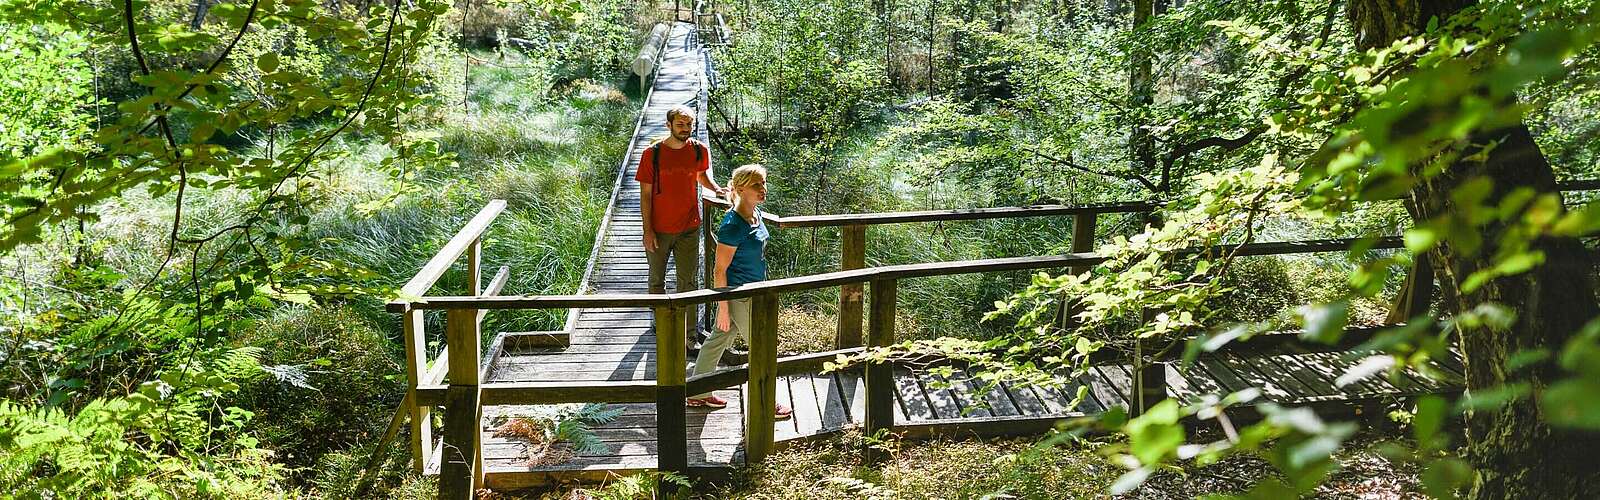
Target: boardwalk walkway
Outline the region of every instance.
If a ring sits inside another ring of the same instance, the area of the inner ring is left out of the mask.
[[[970,433],[987,435],[1037,433],[1062,417],[1097,413],[1116,406],[1127,407],[1132,399],[1132,373],[1126,365],[1103,365],[1054,389],[1001,385],[985,393],[958,369],[955,383],[947,385],[926,372],[899,368],[893,373],[897,392],[893,408],[896,429],[909,434]],[[692,44],[691,25],[679,23],[671,32],[660,71],[645,106],[606,219],[581,294],[644,293],[646,265],[642,250],[638,184],[632,179],[637,160],[652,139],[665,136],[664,115],[669,107],[696,99],[703,92],[704,52]],[[1413,373],[1394,380],[1370,379],[1340,388],[1334,380],[1359,360],[1337,354],[1296,352],[1282,348],[1246,357],[1228,354],[1202,356],[1198,364],[1184,372],[1168,371],[1168,385],[1175,396],[1191,401],[1203,394],[1224,394],[1249,387],[1261,388],[1266,400],[1289,404],[1346,403],[1383,400],[1452,389]],[[574,310],[568,324],[570,339],[566,347],[540,347],[507,343],[488,355],[487,382],[654,381],[657,368],[651,311],[639,307]],[[489,487],[510,488],[656,468],[656,405],[628,402],[620,419],[595,430],[611,452],[584,456],[555,465],[529,466],[521,456],[525,444],[497,437],[484,428],[484,464]],[[777,423],[776,438],[779,443],[818,436],[862,423],[866,404],[862,375],[858,372],[784,375],[778,378],[777,399],[795,409],[794,418]],[[717,392],[732,404],[721,410],[690,409],[687,420],[690,467],[730,467],[743,462],[744,387]],[[485,406],[485,424],[495,415],[519,411],[513,406]],[[1088,386],[1088,396],[1076,407],[1070,406],[1079,386]],[[1441,367],[1446,374],[1460,377],[1461,367],[1449,361]]]

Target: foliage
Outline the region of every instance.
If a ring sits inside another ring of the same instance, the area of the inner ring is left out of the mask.
[[[650,471],[618,478],[597,489],[580,488],[573,490],[571,497],[590,498],[597,500],[627,500],[660,498],[659,486],[665,484],[674,485],[681,492],[691,491],[693,484],[687,477],[671,472]]]
[[[0,79],[0,108],[6,111],[0,119],[0,162],[7,163],[55,149],[80,149],[85,146],[94,117],[82,108],[94,105],[90,94],[98,77],[80,55],[88,49],[88,42],[82,34],[57,23],[19,24],[0,22]]]
[[[228,351],[199,353],[192,364],[160,373],[156,379],[141,384],[136,392],[122,397],[94,400],[71,414],[61,408],[0,401],[0,479],[7,491],[24,496],[58,494],[74,497],[204,498],[233,498],[275,490],[284,468],[270,461],[271,452],[257,448],[257,441],[245,428],[254,413],[239,407],[219,405],[224,397],[239,390],[240,383],[259,377],[259,349],[247,348]]]
[[[505,413],[494,416],[490,423],[496,427],[496,435],[524,440],[530,445],[524,452],[530,463],[538,465],[561,462],[570,457],[572,453],[588,455],[609,453],[609,448],[589,428],[593,425],[601,425],[611,422],[624,412],[619,408],[611,408],[599,403],[521,407],[514,413]]]

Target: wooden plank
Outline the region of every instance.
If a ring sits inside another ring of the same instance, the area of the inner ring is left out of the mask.
[[[417,404],[416,388],[423,383],[423,370],[426,363],[426,348],[424,316],[422,312],[413,310],[402,313],[403,335],[407,365],[408,399],[411,403],[407,409],[409,416],[410,440],[409,447],[411,452],[413,473],[422,474],[430,458],[432,431],[431,406]]]
[[[999,219],[1004,218],[1053,216],[1083,214],[1146,212],[1154,209],[1157,205],[1147,202],[1122,202],[1118,203],[1075,205],[1043,205],[1016,207],[980,208],[853,214],[843,214],[781,217],[779,223],[782,228],[891,224],[902,223]]]
[[[1126,365],[1116,364],[1112,365],[1100,365],[1093,368],[1098,371],[1110,390],[1114,391],[1118,398],[1128,405],[1132,405],[1134,401],[1132,392],[1133,388],[1133,382],[1129,371]],[[1132,406],[1127,407],[1131,410]]]
[[[655,312],[659,366],[656,379],[657,431],[657,445],[659,449],[658,466],[663,471],[682,472],[688,467],[688,452],[685,419],[685,383],[686,373],[684,323],[682,319],[683,310],[676,307],[658,307]]]
[[[832,374],[814,374],[809,377],[818,397],[818,401],[821,408],[823,429],[840,429],[847,425],[850,421],[841,387],[837,383]]]
[[[790,386],[784,378],[775,376],[773,384],[774,404],[782,404],[792,409],[795,405],[790,390]],[[791,439],[800,436],[795,418],[791,418],[783,420],[775,420],[773,426],[775,439]],[[751,384],[746,384],[747,400],[749,408],[757,408],[755,396],[748,395]],[[746,412],[747,421],[746,426],[747,440],[750,433],[750,412]]]
[[[793,399],[793,418],[796,424],[798,434],[802,436],[816,434],[822,430],[822,417],[817,395],[811,382],[809,376],[801,375],[781,376],[780,383],[788,383],[790,390],[790,394]]]
[[[941,388],[935,382],[935,378],[926,372],[916,371],[915,373],[920,386],[927,395],[932,404],[937,419],[952,419],[973,416],[986,416],[984,415],[968,415],[963,413],[963,407],[950,387]],[[981,411],[981,408],[974,411]]]
[[[865,425],[866,417],[866,399],[865,378],[861,371],[849,371],[847,372],[837,372],[833,374],[840,386],[845,398],[849,403],[847,410],[852,423]],[[893,393],[891,393],[889,406],[895,410],[899,410],[899,405],[895,402]],[[903,419],[903,410],[899,412]]]
[[[835,349],[849,348],[862,345],[863,289],[860,283],[841,285],[838,303],[837,328],[835,342]],[[861,269],[865,266],[865,235],[866,227],[862,225],[851,225],[841,228],[841,270]]]
[[[1021,416],[1033,417],[1046,415],[1049,411],[1040,399],[1030,387],[1018,384],[1008,383],[1002,383],[998,389],[1005,392],[1015,404]]]
[[[917,376],[912,372],[903,368],[894,368],[893,373],[893,378],[896,387],[900,410],[905,419],[896,421],[897,425],[901,422],[915,420],[930,420],[938,418],[933,409],[933,403],[927,396],[921,386]]]
[[[969,372],[962,370],[957,372],[958,379],[963,379],[961,385],[966,390],[960,391],[968,396],[964,401],[972,401],[975,406],[981,408],[992,416],[999,417],[1018,416],[1020,412],[1001,387],[997,385],[992,387],[977,379]]]
[[[660,294],[627,293],[600,296],[570,295],[480,297],[439,296],[411,306],[424,309],[480,308],[485,309],[522,309],[661,306],[672,305],[683,306],[708,302],[824,288],[872,280],[880,280],[1092,265],[1105,259],[1096,254],[1065,254],[897,265],[763,281],[726,289],[701,289],[682,293]],[[1187,254],[1211,251],[1228,251],[1241,256],[1326,252],[1343,250],[1355,243],[1356,239],[1336,239],[1261,243],[1238,246],[1190,249],[1179,253]],[[1372,244],[1374,249],[1398,248],[1403,245],[1398,237],[1380,239]]]
[[[386,306],[390,312],[404,312],[412,297],[422,297],[451,265],[479,239],[488,226],[506,207],[506,201],[497,199],[489,202],[440,249],[398,292],[399,298],[389,301]]]
[[[1223,370],[1228,370],[1238,379],[1243,381],[1249,386],[1259,389],[1268,400],[1281,403],[1291,402],[1297,398],[1296,393],[1281,383],[1265,377],[1239,360],[1234,354],[1223,353],[1215,356],[1215,364],[1206,366],[1214,376]]]
[[[1262,378],[1282,387],[1296,400],[1311,398],[1319,395],[1317,391],[1303,383],[1300,379],[1285,371],[1277,364],[1272,362],[1268,358],[1256,356],[1249,357],[1241,356],[1229,356],[1236,362],[1261,375]]]
[[[897,383],[892,367],[889,363],[867,364],[863,369],[864,409],[862,416],[866,434],[872,436],[894,426],[895,394]],[[894,344],[898,282],[891,280],[879,280],[871,283],[872,307],[868,317],[867,346],[882,347]],[[876,460],[884,457],[874,452],[869,458]],[[902,410],[902,416],[912,412]]]
[[[488,383],[480,386],[482,405],[578,403],[583,402],[647,402],[656,400],[656,383],[652,381],[565,381],[561,382],[540,382]]]
[[[469,500],[475,498],[475,491],[482,486],[483,458],[480,425],[481,419],[477,385],[452,385],[447,396],[439,484],[439,498],[459,500]]]
[[[765,294],[752,299],[752,326],[749,338],[749,366],[750,374],[746,415],[745,456],[752,463],[760,463],[771,453],[775,439],[776,427],[773,409],[781,397],[776,365],[779,298],[773,294]]]
[[[1082,376],[1082,383],[1090,388],[1090,393],[1095,400],[1097,405],[1105,409],[1116,407],[1128,408],[1128,402],[1099,370],[1092,367]]]

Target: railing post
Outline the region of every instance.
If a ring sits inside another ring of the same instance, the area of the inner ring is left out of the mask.
[[[417,403],[416,389],[420,384],[423,371],[427,362],[424,319],[423,311],[412,309],[403,314],[404,343],[406,352],[408,385],[408,400],[413,404],[408,408],[410,424],[410,444],[413,461],[413,471],[417,474],[423,474],[432,447],[431,407]]]
[[[469,500],[475,497],[475,492],[483,486],[481,411],[479,385],[479,353],[481,342],[476,309],[451,309],[447,314],[448,375],[450,383],[447,392],[443,452],[439,482],[440,492],[439,498]]]
[[[702,258],[703,262],[701,288],[710,289],[714,287],[715,258],[716,246],[715,233],[713,228],[717,223],[718,219],[715,213],[715,206],[702,200],[703,214],[702,222],[703,246]],[[712,302],[698,305],[700,312],[700,325],[707,330],[712,329],[714,309]],[[698,336],[699,332],[690,332]]]
[[[894,423],[895,388],[891,363],[870,363],[865,366],[864,378],[866,395],[865,434],[876,437],[881,432],[892,428]],[[868,323],[867,347],[883,347],[894,343],[897,293],[897,280],[872,280],[871,287],[871,307]],[[868,462],[876,462],[888,457],[881,449],[869,448],[866,452]]]
[[[482,242],[481,238],[474,239],[468,249],[467,271],[471,295],[477,295],[482,291],[481,278],[481,264]]]
[[[1135,345],[1133,370],[1134,374],[1132,394],[1134,400],[1130,409],[1130,416],[1136,417],[1143,414],[1163,400],[1168,398],[1168,391],[1166,377],[1167,364],[1148,355],[1144,352],[1145,340],[1136,340]]]
[[[684,307],[654,307],[654,317],[656,329],[657,385],[657,430],[658,470],[683,473],[688,467],[685,399],[686,395],[686,361],[684,316],[686,312]]]
[[[1093,251],[1097,213],[1080,213],[1073,216],[1073,234],[1070,248],[1072,253],[1080,253]],[[1067,329],[1076,325],[1075,317],[1078,311],[1077,302],[1074,298],[1062,296],[1058,308],[1056,322],[1057,327]],[[1075,275],[1089,271],[1092,266],[1074,266],[1069,268],[1069,272]]]
[[[776,404],[777,374],[776,358],[777,350],[777,331],[779,300],[775,294],[769,293],[753,297],[751,316],[752,327],[749,337],[749,377],[745,404],[746,434],[745,450],[747,463],[761,463],[771,453],[774,442],[774,408]]]
[[[1425,313],[1430,306],[1434,289],[1434,281],[1433,270],[1428,254],[1424,253],[1413,256],[1413,265],[1409,271],[1403,286],[1385,322],[1392,324],[1405,322],[1418,315]]]
[[[838,320],[835,349],[843,349],[862,345],[861,330],[863,307],[862,303],[863,293],[862,284],[843,284],[840,289]],[[865,265],[865,225],[851,225],[841,227],[841,270],[862,269]]]

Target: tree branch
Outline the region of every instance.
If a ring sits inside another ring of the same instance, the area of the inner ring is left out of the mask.
[[[1160,190],[1157,185],[1144,177],[1136,174],[1120,172],[1104,172],[1085,167],[1074,162],[1051,155],[1030,147],[1018,145],[1017,147],[1022,150],[1057,163],[1072,169],[1091,174],[1107,177],[1136,181],[1152,192],[1159,192]]]

